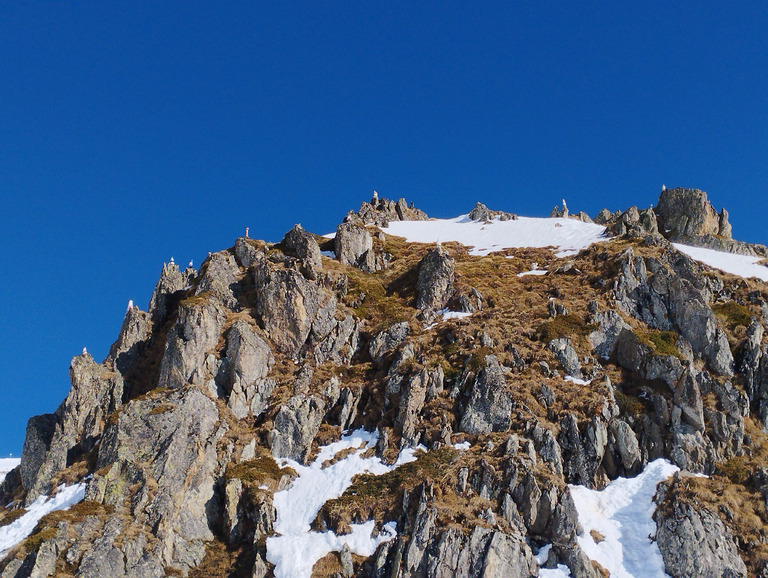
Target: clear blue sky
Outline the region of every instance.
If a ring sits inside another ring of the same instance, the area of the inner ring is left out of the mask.
[[[252,235],[275,242],[297,221],[313,232],[326,233],[375,189],[383,195],[410,199],[433,216],[445,217],[467,212],[476,201],[529,216],[544,216],[564,196],[572,211],[654,205],[661,185],[704,188],[716,206],[729,208],[736,238],[767,243],[765,224],[768,206],[768,12],[762,2],[293,2],[70,2],[23,1],[0,5],[0,267],[0,456],[20,453],[26,421],[33,414],[53,411],[68,391],[68,361],[85,346],[101,361],[116,336],[129,298],[145,309],[163,262],[174,256],[181,264],[227,247],[249,226]]]

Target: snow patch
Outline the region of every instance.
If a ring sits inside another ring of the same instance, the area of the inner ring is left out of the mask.
[[[462,442],[453,444],[453,448],[460,450],[469,450],[471,446],[470,442],[466,441]]]
[[[689,246],[681,244],[673,243],[674,247],[695,260],[725,272],[746,278],[756,277],[768,283],[768,267],[757,264],[762,258],[735,254],[717,251],[710,249]]]
[[[52,498],[41,496],[28,507],[26,514],[6,526],[0,527],[0,559],[4,556],[9,549],[15,546],[32,533],[38,522],[45,515],[56,510],[65,510],[83,500],[85,495],[86,483],[80,483],[71,486],[59,485],[57,494]]]
[[[403,450],[394,465],[388,466],[375,456],[364,458],[360,455],[377,444],[378,434],[359,429],[343,437],[340,441],[322,447],[317,457],[308,467],[289,459],[277,460],[281,467],[290,466],[299,474],[290,487],[274,494],[274,504],[277,514],[273,530],[280,535],[267,538],[267,560],[275,565],[274,578],[281,578],[310,576],[313,565],[321,558],[332,551],[340,551],[346,543],[352,552],[362,556],[371,556],[379,544],[396,536],[395,522],[387,523],[377,537],[372,536],[375,524],[372,520],[363,524],[351,524],[351,534],[338,536],[332,531],[316,532],[310,531],[310,525],[325,502],[338,497],[351,485],[353,476],[363,473],[381,475],[405,463],[415,461],[415,450],[424,450],[423,446]],[[356,449],[343,459],[325,468],[321,466],[342,450]]]
[[[565,381],[573,382],[573,383],[581,385],[588,385],[590,384],[592,380],[586,380],[573,377],[567,374],[564,378]]]
[[[598,562],[608,570],[614,578],[641,576],[665,576],[663,559],[656,543],[650,539],[656,532],[656,525],[652,518],[655,508],[652,499],[656,492],[656,486],[678,471],[678,467],[663,459],[657,459],[646,466],[636,478],[617,478],[601,491],[591,490],[583,486],[570,486],[583,534],[576,538],[588,557]],[[591,529],[599,532],[605,539],[597,543],[590,533]]]
[[[434,219],[427,221],[392,221],[384,231],[389,234],[405,237],[409,242],[431,243],[453,241],[472,247],[470,254],[481,256],[508,248],[535,247],[544,247],[553,246],[557,248],[556,257],[572,255],[594,243],[606,240],[603,226],[565,218],[534,218],[520,217],[516,220],[500,221],[496,219],[488,223],[472,221],[466,214],[453,219]]]
[[[537,270],[533,270],[522,272],[517,274],[517,277],[522,277],[531,275],[538,276],[545,275],[549,272],[548,271],[543,269],[535,269]]]
[[[463,312],[451,311],[447,309],[444,309],[437,312],[441,314],[444,320],[455,319],[462,319],[468,317],[473,314],[469,312]]]

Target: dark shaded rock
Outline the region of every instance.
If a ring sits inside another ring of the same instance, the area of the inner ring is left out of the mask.
[[[38,470],[43,463],[50,448],[52,439],[57,426],[57,417],[53,414],[44,414],[35,416],[28,420],[19,471],[23,487],[29,490],[33,487]]]

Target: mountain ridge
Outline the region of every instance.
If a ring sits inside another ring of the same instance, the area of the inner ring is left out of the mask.
[[[296,475],[286,460],[305,466],[346,431],[361,427],[378,434],[370,451],[390,466],[405,449],[421,445],[427,450],[411,463],[379,476],[356,477],[342,494],[322,504],[312,523],[313,531],[344,535],[354,523],[395,524],[396,534],[362,559],[347,549],[321,557],[315,575],[536,575],[541,565],[577,576],[599,576],[604,570],[579,546],[579,521],[568,483],[601,489],[620,476],[635,476],[652,460],[666,457],[684,471],[709,475],[709,479],[677,475],[660,487],[656,520],[666,572],[689,576],[692,561],[714,572],[766,573],[765,509],[768,475],[761,467],[768,416],[768,348],[763,338],[768,309],[765,283],[711,270],[676,249],[671,240],[762,259],[766,247],[733,241],[725,209],[717,213],[700,190],[664,189],[656,209],[601,212],[595,220],[608,236],[555,254],[547,246],[467,247],[447,237],[425,245],[388,234],[403,225],[430,226],[426,214],[404,202],[374,198],[346,216],[331,240],[313,235],[296,226],[277,245],[242,237],[230,249],[211,254],[198,270],[165,264],[146,313],[131,306],[107,358],[99,365],[86,352],[72,360],[72,390],[55,413],[30,418],[20,466],[3,480],[1,495],[15,513],[63,483],[86,483],[85,500],[64,513],[50,514],[0,561],[1,575],[158,575],[203,573],[264,576],[276,571],[267,550],[277,516],[273,495],[289,486]],[[464,225],[486,231],[522,225],[525,219],[477,205]],[[564,204],[545,222],[551,235],[589,217],[569,214]],[[717,539],[695,542],[697,527]],[[537,562],[533,553],[550,545],[548,558]]]

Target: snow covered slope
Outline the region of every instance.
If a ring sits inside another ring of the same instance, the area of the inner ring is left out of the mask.
[[[20,464],[20,458],[0,458],[0,482],[4,481],[5,475]]]
[[[557,256],[562,257],[574,254],[596,242],[605,240],[603,226],[566,218],[534,218],[520,217],[516,220],[494,220],[488,223],[480,221],[472,221],[466,214],[452,219],[434,219],[427,221],[392,221],[385,230],[388,234],[404,237],[410,242],[432,243],[454,241],[473,247],[471,254],[481,256],[507,248],[555,246],[558,250]]]
[[[39,520],[48,513],[59,510],[65,510],[83,500],[85,495],[86,483],[81,483],[69,486],[60,485],[54,497],[41,496],[28,507],[25,514],[11,523],[0,528],[0,558],[2,558],[9,549],[18,544],[34,530]]]
[[[680,251],[694,259],[719,270],[746,278],[755,277],[760,279],[765,282],[768,282],[768,267],[758,264],[761,258],[722,252],[704,248],[696,247],[675,243],[674,246]]]
[[[656,492],[656,486],[680,469],[663,459],[658,459],[648,464],[636,478],[617,478],[601,491],[591,490],[583,486],[571,486],[571,492],[584,532],[577,540],[589,558],[597,561],[610,572],[612,577],[627,578],[642,576],[665,576],[664,565],[658,546],[651,538],[656,533],[656,525],[652,518],[655,507],[652,499]],[[603,536],[603,540],[596,541],[590,531],[596,532]]]

